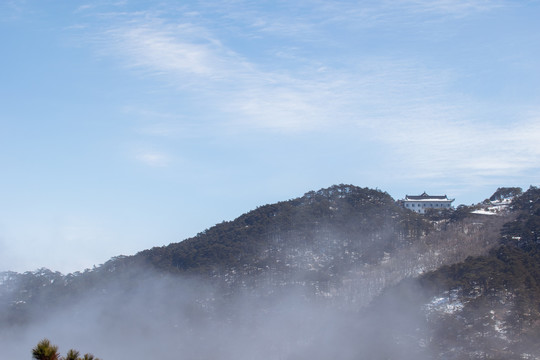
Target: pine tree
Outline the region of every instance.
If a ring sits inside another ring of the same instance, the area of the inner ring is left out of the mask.
[[[77,351],[73,349],[72,349],[70,350],[69,350],[66,357],[65,356],[65,360],[79,360],[79,351]]]
[[[58,352],[58,348],[56,345],[52,345],[48,339],[44,339],[40,341],[36,347],[32,349],[33,359],[38,360],[101,360],[98,358],[94,357],[94,355],[88,353],[81,357],[79,351],[72,349],[68,350],[66,357],[61,357]]]
[[[33,359],[40,360],[59,360],[58,346],[52,345],[48,339],[43,339],[38,343],[36,347],[32,349],[32,353]]]

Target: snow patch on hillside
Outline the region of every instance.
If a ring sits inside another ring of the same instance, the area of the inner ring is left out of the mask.
[[[488,206],[470,212],[474,214],[485,215],[500,215],[506,213],[509,209],[513,198],[505,198],[500,200],[490,201]]]
[[[462,310],[464,305],[459,299],[457,289],[452,291],[446,291],[443,296],[436,296],[432,298],[430,302],[423,306],[430,314],[431,313],[435,312],[447,314],[453,314]]]

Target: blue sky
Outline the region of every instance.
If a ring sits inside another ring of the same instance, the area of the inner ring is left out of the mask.
[[[258,206],[300,196],[308,191],[343,183],[382,189],[397,199],[424,191],[456,197],[456,204],[480,202],[501,186],[540,185],[540,3],[536,1],[426,0],[356,1],[92,1],[7,0],[0,3],[0,246],[0,270],[22,271],[45,267],[64,272],[82,270],[107,261],[111,257],[180,241],[222,221],[230,220]]]

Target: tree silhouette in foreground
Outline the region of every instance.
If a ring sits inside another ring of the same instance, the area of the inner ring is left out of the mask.
[[[52,345],[48,339],[42,339],[32,350],[32,355],[33,359],[38,360],[101,360],[96,358],[91,354],[86,354],[81,357],[79,355],[79,351],[72,349],[70,349],[65,357],[61,357],[58,352],[58,348],[56,345]]]

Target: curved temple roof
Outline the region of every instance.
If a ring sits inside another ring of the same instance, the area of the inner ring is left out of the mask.
[[[425,192],[424,192],[420,195],[406,195],[404,201],[439,201],[448,202],[452,202],[456,199],[448,199],[447,195],[437,195],[435,196],[429,195]]]

